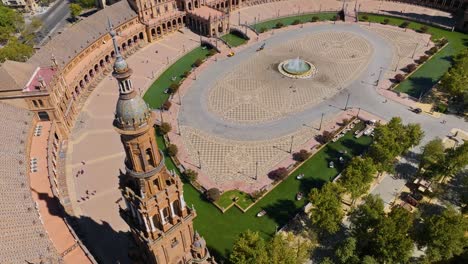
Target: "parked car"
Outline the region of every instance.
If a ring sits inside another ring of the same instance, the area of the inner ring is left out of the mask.
[[[416,108],[412,110],[414,111],[413,112],[417,114],[418,114],[422,113],[422,109],[420,108]]]
[[[234,56],[235,54],[235,53],[231,51],[230,54],[229,52],[227,56],[230,57]]]
[[[415,207],[418,205],[418,201],[410,194],[405,194],[404,199],[406,202]]]
[[[335,162],[331,161],[329,163],[329,168],[334,168],[334,163]]]
[[[296,176],[297,181],[298,180],[302,180],[300,179],[304,178],[304,174],[300,174]]]

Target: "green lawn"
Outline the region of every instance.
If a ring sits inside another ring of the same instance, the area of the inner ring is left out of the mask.
[[[248,41],[247,40],[235,34],[230,33],[221,37],[221,39],[225,40],[231,47],[236,47],[244,44]]]
[[[299,20],[303,23],[307,22],[311,22],[312,17],[316,16],[319,17],[319,21],[328,20],[337,15],[336,13],[319,13],[317,14],[311,14],[294,16],[270,20],[253,25],[254,28],[258,31],[259,31],[263,28],[267,29],[265,30],[270,30],[276,27],[276,24],[279,22],[283,23],[286,26],[291,25],[295,20]]]
[[[428,33],[432,34],[433,39],[438,39],[444,37],[449,41],[449,45],[439,52],[430,60],[421,67],[407,79],[397,86],[395,90],[406,93],[414,97],[419,98],[420,95],[432,88],[449,68],[451,65],[453,56],[459,53],[468,46],[468,35],[457,32],[453,32],[428,25],[429,29]],[[359,16],[361,20],[363,15],[367,15],[372,23],[373,22],[382,23],[385,18],[390,20],[389,24],[398,26],[405,20],[403,19],[380,15],[368,14],[362,14]],[[424,24],[410,21],[409,28],[417,30],[421,28]],[[426,43],[421,43],[422,45],[426,45]]]
[[[347,158],[364,152],[371,142],[371,137],[362,137],[357,140],[353,138],[352,133],[349,133],[338,141],[327,145],[299,168],[288,178],[269,193],[245,213],[244,213],[235,206],[223,214],[190,184],[184,184],[184,197],[189,206],[194,206],[198,215],[194,221],[194,226],[205,238],[212,253],[219,257],[227,257],[234,242],[240,233],[248,229],[259,231],[263,237],[267,238],[273,234],[276,228],[282,226],[303,207],[306,201],[295,201],[296,192],[308,193],[311,188],[318,187],[335,177],[343,168],[338,161],[340,150],[347,150]],[[144,98],[152,107],[159,107],[162,102],[161,97],[167,96],[162,92],[164,85],[159,84],[167,81],[168,76],[180,76],[199,56],[206,56],[208,51],[197,49],[182,58],[169,68],[170,74],[164,73],[147,92]],[[162,152],[166,149],[163,138],[157,134],[157,143]],[[169,170],[177,169],[171,159],[166,158],[166,165]],[[257,212],[263,209],[269,214],[260,218],[256,217]],[[336,168],[327,168],[330,160],[335,161]],[[301,181],[294,179],[297,175],[302,173],[306,175]]]
[[[226,208],[231,205],[234,201],[235,198],[238,197],[238,200],[234,203],[237,203],[241,208],[245,209],[249,206],[254,202],[250,195],[238,190],[230,190],[223,193],[218,201],[215,203],[222,208]]]
[[[181,79],[184,72],[191,70],[194,62],[198,59],[205,59],[209,53],[209,49],[200,47],[198,47],[193,50],[181,58],[173,64],[163,73],[160,76],[150,87],[147,91],[144,96],[144,100],[149,103],[151,108],[158,108],[169,98],[169,94],[165,94],[164,91],[174,82],[180,82]],[[174,81],[171,78],[176,77]]]
[[[372,139],[368,137],[354,138],[351,131],[339,140],[326,146],[300,167],[288,178],[269,193],[245,213],[234,206],[223,214],[219,209],[209,202],[190,184],[184,184],[184,196],[189,206],[194,205],[198,215],[194,221],[195,228],[204,236],[211,251],[219,257],[226,257],[238,235],[248,229],[258,231],[266,239],[275,232],[276,227],[281,227],[305,205],[305,200],[295,201],[295,194],[300,191],[306,194],[313,188],[319,187],[336,176],[343,168],[338,161],[341,149],[347,151],[346,157],[347,161],[353,156],[363,153],[371,143]],[[176,169],[171,159],[166,158],[166,166],[170,169]],[[259,218],[255,215],[262,209],[266,210],[269,215]],[[164,152],[165,146],[162,137],[158,136],[158,145]],[[304,173],[305,177],[301,180],[295,180],[296,175]],[[328,164],[333,159],[336,168],[328,168]]]

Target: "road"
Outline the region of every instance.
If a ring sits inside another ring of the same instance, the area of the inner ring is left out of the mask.
[[[69,7],[70,3],[66,0],[56,0],[58,1],[43,14],[39,15],[39,18],[43,21],[43,26],[37,35],[37,43],[41,44],[47,41],[47,37],[51,35],[59,29],[63,27],[68,23],[66,19],[70,16]]]
[[[239,52],[232,58],[220,60],[215,64],[211,65],[198,75],[196,80],[182,100],[183,106],[179,115],[180,124],[193,127],[207,133],[232,140],[263,140],[280,137],[299,130],[304,124],[308,124],[320,119],[321,114],[334,115],[341,112],[347,100],[348,93],[350,94],[349,107],[359,108],[387,120],[395,116],[401,117],[405,123],[419,123],[426,134],[423,143],[436,137],[443,137],[449,133],[450,129],[456,127],[468,131],[468,123],[455,116],[443,116],[447,124],[442,124],[440,120],[424,114],[416,114],[408,110],[406,106],[390,100],[384,104],[386,98],[379,94],[373,84],[376,82],[378,74],[380,68],[388,69],[394,53],[389,43],[378,35],[355,24],[326,24],[324,25],[309,25],[300,30],[293,30],[277,33],[267,41],[268,46],[278,45],[299,37],[305,34],[330,31],[340,31],[351,32],[365,38],[374,48],[374,55],[363,74],[334,96],[302,112],[294,113],[282,119],[270,122],[251,124],[239,124],[226,121],[210,112],[206,106],[209,91],[217,80],[214,76],[223,76],[235,67],[255,54],[256,50],[261,44],[251,46]]]

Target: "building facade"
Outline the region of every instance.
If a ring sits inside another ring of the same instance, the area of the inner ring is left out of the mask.
[[[115,112],[114,127],[119,134],[126,153],[125,167],[126,171],[122,178],[120,188],[127,207],[121,214],[128,224],[138,248],[135,257],[143,263],[165,264],[184,263],[215,263],[207,250],[203,239],[193,230],[193,219],[196,215],[195,209],[187,206],[184,200],[181,179],[173,172],[169,172],[165,166],[163,153],[159,150],[156,143],[153,114],[147,105],[134,89],[131,78],[132,70],[120,54],[115,32],[109,22],[116,58],[113,69],[113,76],[118,80],[119,94]]]

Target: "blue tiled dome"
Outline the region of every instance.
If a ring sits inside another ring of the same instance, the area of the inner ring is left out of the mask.
[[[116,112],[115,119],[119,127],[126,128],[134,128],[136,124],[137,128],[146,123],[150,117],[150,110],[143,99],[139,96],[136,96],[130,99],[119,99],[116,106]]]

